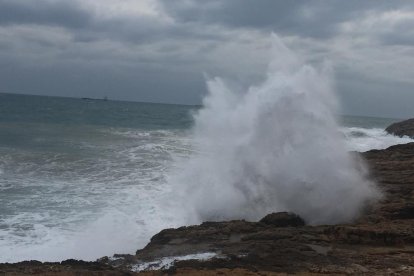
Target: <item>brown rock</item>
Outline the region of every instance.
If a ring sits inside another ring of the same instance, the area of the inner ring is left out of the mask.
[[[277,212],[279,213],[274,213],[267,215],[259,221],[264,224],[271,225],[277,227],[293,227],[304,226],[305,224],[304,220],[300,217],[297,215],[293,213],[283,212]]]

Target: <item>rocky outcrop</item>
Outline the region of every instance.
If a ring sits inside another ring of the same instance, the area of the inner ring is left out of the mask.
[[[262,219],[259,222],[263,223],[267,225],[271,225],[277,227],[287,227],[291,226],[295,227],[300,226],[304,226],[305,224],[304,220],[302,218],[295,214],[286,212],[280,212],[278,213],[273,213],[266,216]]]
[[[384,193],[383,199],[369,209],[357,220],[350,224],[309,226],[297,215],[285,212],[269,214],[257,222],[238,220],[222,222],[205,222],[199,225],[164,230],[154,236],[146,247],[137,251],[135,255],[116,255],[110,258],[106,257],[92,263],[71,261],[67,263],[41,263],[35,262],[0,265],[0,274],[5,271],[11,275],[35,274],[42,275],[133,275],[132,270],[140,270],[146,268],[158,268],[158,270],[136,273],[147,275],[163,275],[167,274],[190,275],[286,275],[281,273],[309,275],[414,275],[414,143],[393,146],[385,150],[374,150],[361,154],[370,167],[373,176]],[[210,256],[198,261],[197,256]],[[169,257],[179,256],[175,261]]]
[[[414,139],[414,118],[412,119],[410,119],[392,124],[388,127],[386,129],[387,132],[394,135],[402,137],[403,136],[408,136]]]
[[[224,222],[205,222],[200,225],[163,230],[152,238],[150,243],[126,261],[118,260],[119,267],[127,268],[133,263],[147,262],[162,257],[187,255],[205,252],[216,253],[214,258],[202,261],[194,260],[176,261],[172,267],[166,268],[169,273],[201,272],[212,271],[231,274],[237,269],[252,275],[280,273],[353,275],[357,274],[372,275],[390,274],[407,275],[414,275],[414,143],[409,144],[393,146],[385,150],[374,150],[361,154],[369,165],[375,179],[384,193],[384,198],[354,222],[350,224],[309,226],[297,215],[285,212],[269,214],[258,222],[250,222],[241,220]]]
[[[88,262],[76,260],[68,260],[58,263],[47,262],[43,263],[38,261],[28,261],[12,264],[0,264],[0,275],[8,276],[27,275],[52,276],[99,276],[103,275],[108,276],[117,276],[124,275],[122,276],[135,275],[135,273],[126,271],[122,271],[111,266],[100,262]]]

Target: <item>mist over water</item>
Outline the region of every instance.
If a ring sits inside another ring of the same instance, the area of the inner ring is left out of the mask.
[[[293,211],[312,224],[345,222],[354,219],[366,204],[378,198],[379,193],[374,184],[366,176],[366,172],[361,163],[353,159],[348,151],[345,139],[341,134],[334,115],[337,111],[337,104],[331,81],[331,69],[326,65],[316,68],[303,62],[274,35],[273,40],[273,56],[269,66],[266,80],[259,85],[250,87],[247,91],[235,91],[218,77],[208,81],[209,94],[204,100],[204,107],[195,116],[195,123],[193,137],[198,154],[192,156],[180,167],[185,168],[172,177],[175,189],[186,203],[185,211],[189,222],[228,219],[242,219],[256,220],[271,212],[280,211]]]

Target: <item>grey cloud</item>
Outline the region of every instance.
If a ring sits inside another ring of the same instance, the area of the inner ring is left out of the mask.
[[[0,0],[0,24],[35,24],[56,25],[65,27],[76,28],[85,27],[91,20],[91,14],[77,5],[75,2],[67,1],[54,2],[38,1],[6,0]]]
[[[396,26],[391,30],[387,32],[382,33],[384,32],[378,34],[378,40],[382,43],[386,45],[393,45],[410,46],[414,46],[414,20],[409,21],[401,23]]]
[[[414,5],[407,1],[366,0],[296,1],[268,0],[185,1],[155,0],[169,18],[165,19],[149,14],[121,14],[113,13],[109,16],[101,16],[80,1],[50,0],[0,0],[0,81],[3,92],[35,93],[53,95],[107,97],[116,99],[184,103],[198,103],[205,92],[203,73],[227,77],[244,86],[259,81],[264,73],[268,59],[269,36],[272,31],[282,35],[292,48],[305,55],[306,59],[316,63],[325,58],[342,65],[337,76],[339,93],[343,100],[345,113],[377,115],[383,110],[389,116],[405,116],[410,113],[406,103],[412,101],[409,91],[412,84],[404,83],[410,73],[410,55],[406,56],[394,45],[402,45],[410,50],[413,45],[411,28],[413,24],[409,20],[390,26],[361,29],[360,23],[369,15],[374,16],[393,10],[412,11]],[[387,74],[386,69],[402,60],[407,60],[403,73]],[[354,28],[347,33],[343,28],[343,23],[353,23]],[[386,58],[377,63],[381,54],[386,52]],[[388,77],[379,81],[381,74]]]
[[[57,26],[67,28],[71,30],[74,40],[81,42],[88,42],[100,40],[116,40],[127,43],[149,43],[155,41],[170,39],[217,39],[217,35],[209,34],[192,29],[192,25],[180,24],[166,24],[155,17],[147,16],[117,16],[105,18],[101,18],[85,8],[80,2],[74,1],[50,1],[0,0],[0,26],[32,24],[37,24],[47,26]]]
[[[186,22],[203,22],[213,24],[222,24],[233,27],[262,28],[284,34],[293,34],[321,38],[332,36],[338,33],[337,24],[350,19],[360,17],[368,10],[381,10],[399,7],[403,4],[410,5],[404,1],[391,1],[379,0],[375,1],[371,0],[366,1],[350,0],[346,1],[338,0],[329,1],[317,0],[311,1],[301,0],[295,1],[273,0],[260,0],[256,1],[242,0],[231,0],[223,1],[217,0],[201,2],[196,0],[184,1],[178,1],[162,0],[165,9],[174,16],[178,20]]]

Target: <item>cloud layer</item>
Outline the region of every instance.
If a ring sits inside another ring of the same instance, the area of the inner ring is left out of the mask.
[[[270,32],[277,32],[289,46],[312,63],[319,63],[326,59],[331,60],[335,67],[338,92],[343,100],[343,113],[397,117],[407,117],[414,116],[410,103],[414,102],[414,46],[414,4],[408,1],[315,1],[231,0],[227,1],[165,0],[120,1],[110,0],[95,1],[36,0],[0,0],[0,74],[1,92],[74,96],[108,97],[116,99],[193,104],[199,103],[205,92],[204,75],[218,75],[235,80],[242,85],[258,81],[263,78],[270,48]]]

